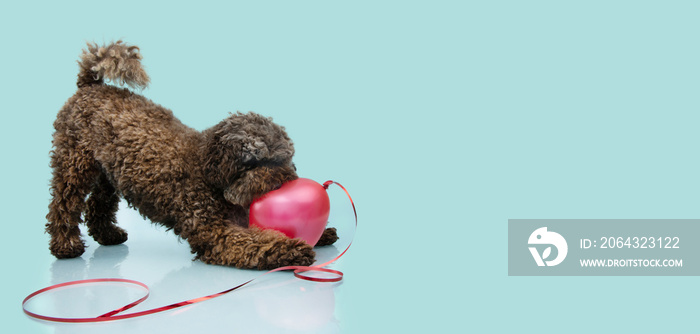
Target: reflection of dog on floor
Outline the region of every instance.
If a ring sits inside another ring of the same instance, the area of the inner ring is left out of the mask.
[[[150,221],[164,225],[188,241],[197,258],[207,263],[249,268],[265,269],[288,265],[310,265],[316,256],[311,246],[298,239],[290,239],[278,232],[248,228],[248,206],[254,199],[297,177],[292,160],[294,147],[284,128],[257,114],[233,114],[216,125],[202,132],[187,127],[174,117],[172,112],[129,90],[104,84],[104,80],[144,88],[150,79],[141,66],[139,49],[119,42],[103,47],[90,44],[81,57],[76,94],[67,101],[56,117],[51,158],[53,172],[47,229],[51,236],[50,251],[58,258],[79,257],[85,250],[78,225],[83,214],[90,235],[101,245],[120,244],[127,240],[127,233],[116,225],[115,216],[120,195]],[[334,229],[326,229],[318,245],[332,244],[338,239]]]

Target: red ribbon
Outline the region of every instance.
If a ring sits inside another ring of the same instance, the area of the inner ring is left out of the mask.
[[[337,282],[343,279],[343,272],[326,268],[322,268],[336,261],[345,254],[352,244],[352,239],[350,243],[342,253],[329,261],[322,264],[311,266],[289,266],[277,268],[269,271],[257,277],[232,288],[213,294],[176,303],[161,307],[138,312],[118,315],[120,313],[129,309],[139,304],[147,299],[150,294],[150,290],[146,284],[134,280],[113,278],[78,280],[54,285],[41,289],[30,294],[23,300],[22,305],[24,313],[34,318],[48,321],[68,323],[88,323],[113,321],[144,316],[151,314],[158,313],[201,302],[221,296],[236,290],[268,274],[275,272],[293,270],[294,276],[300,279],[316,282]],[[74,318],[52,317],[31,312],[26,309],[26,304],[33,298],[43,293],[53,290],[69,286],[82,285],[93,283],[124,283],[138,286],[147,292],[144,296],[133,302],[119,308],[96,317],[80,318]],[[350,200],[353,210],[355,218],[355,229],[357,226],[357,215],[355,205],[347,189],[340,184],[331,180],[324,182],[323,186],[326,190],[330,185],[335,184],[342,188]],[[303,273],[320,272],[333,274],[336,276],[330,278],[309,276]]]

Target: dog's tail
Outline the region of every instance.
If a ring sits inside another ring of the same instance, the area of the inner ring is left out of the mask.
[[[121,85],[125,84],[133,88],[138,88],[142,89],[146,87],[150,80],[142,66],[140,60],[142,58],[138,47],[126,45],[121,41],[104,46],[88,43],[87,49],[83,51],[79,62],[80,70],[77,83],[78,87],[82,87],[94,84],[102,84],[105,79]]]

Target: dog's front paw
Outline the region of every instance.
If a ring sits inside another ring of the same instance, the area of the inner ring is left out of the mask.
[[[310,245],[299,239],[285,239],[275,244],[275,246],[268,250],[259,264],[260,269],[272,269],[287,266],[310,266],[314,261],[315,257],[315,253]]]
[[[334,244],[339,238],[337,234],[337,229],[335,228],[326,228],[318,241],[315,246],[325,246]]]

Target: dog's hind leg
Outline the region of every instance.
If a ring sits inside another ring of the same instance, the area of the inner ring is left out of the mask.
[[[78,226],[81,221],[81,215],[85,208],[85,198],[92,188],[94,184],[99,171],[96,163],[87,150],[77,147],[77,141],[58,131],[54,136],[54,143],[55,149],[51,155],[51,166],[53,170],[53,178],[51,182],[51,190],[52,200],[49,205],[49,212],[47,218],[46,230],[50,235],[50,252],[58,258],[71,258],[80,256],[84,251],[85,245],[80,235],[80,231]]]
[[[87,205],[84,218],[88,229],[88,234],[93,237],[95,241],[102,245],[115,245],[123,243],[127,240],[127,233],[123,229],[116,225],[116,213],[118,209],[119,198],[114,187],[110,182],[105,174],[101,173],[87,201]]]

